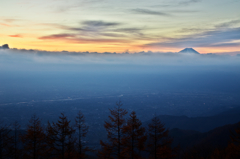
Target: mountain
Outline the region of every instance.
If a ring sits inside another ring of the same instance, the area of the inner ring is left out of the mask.
[[[235,128],[236,129],[240,126],[240,122],[237,122],[239,123],[225,125],[214,129],[207,132],[203,133],[197,131],[189,130],[184,130],[176,128],[170,130],[169,133],[170,136],[173,137],[173,146],[181,145],[179,146],[183,149],[189,148],[193,146],[203,147],[207,145],[210,147],[217,148],[215,147],[222,148],[226,147],[229,141],[231,141],[230,135],[231,137],[231,132],[235,132]]]
[[[9,48],[8,44],[3,44],[5,45],[0,46],[0,49],[9,49]]]
[[[193,117],[181,116],[161,115],[157,117],[161,120],[161,122],[165,124],[165,127],[170,129],[177,128],[187,130],[192,130],[202,132],[206,132],[211,130],[217,127],[224,126],[222,125],[232,124],[236,123],[240,121],[240,109],[239,107],[235,107],[237,108],[234,108],[216,115],[212,116],[200,117]],[[151,121],[147,121],[143,123],[147,125],[147,124]]]
[[[185,49],[180,51],[179,53],[190,54],[199,54],[197,51],[192,48],[185,48]]]

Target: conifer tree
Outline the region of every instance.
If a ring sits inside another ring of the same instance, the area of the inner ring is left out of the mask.
[[[84,141],[85,136],[86,137],[88,130],[89,127],[85,124],[85,118],[81,111],[79,111],[76,118],[75,119],[75,126],[77,130],[78,140],[77,140],[78,156],[79,159],[83,159],[87,157],[85,155],[86,151],[90,151],[89,147],[86,146],[86,141]]]
[[[29,124],[27,128],[27,132],[25,135],[21,136],[21,139],[23,143],[24,147],[24,158],[39,159],[45,158],[46,152],[46,146],[47,146],[45,141],[46,137],[43,127],[41,126],[41,122],[39,118],[34,115],[33,115],[29,121]]]
[[[229,136],[231,137],[231,141],[232,141],[228,146],[226,149],[229,155],[229,158],[235,159],[240,158],[240,128],[239,126],[236,130],[235,128],[235,132],[231,134],[233,135]],[[240,127],[240,122],[238,123],[239,125]]]
[[[62,159],[71,159],[74,154],[74,144],[76,140],[74,136],[75,130],[70,124],[70,122],[67,118],[62,112],[61,115],[56,123],[52,122],[53,123],[48,122],[47,132],[47,136],[48,146],[50,147],[49,152],[49,153],[53,155],[57,158]]]
[[[12,137],[10,136],[11,128],[10,130],[9,126],[5,125],[1,122],[0,129],[0,159],[10,158],[11,154],[11,151],[10,151],[12,148]]]
[[[14,159],[16,159],[20,158],[21,154],[20,155],[19,144],[19,134],[20,126],[18,122],[16,120],[13,125],[14,135],[14,141],[13,139],[14,145],[13,143],[14,151],[13,149],[14,153],[13,151]]]
[[[133,111],[130,115],[129,119],[127,120],[127,124],[123,127],[123,131],[124,135],[125,135],[123,139],[124,149],[125,158],[136,159],[142,158],[141,157],[141,152],[145,150],[145,143],[147,138],[145,134],[145,129],[146,128],[142,127],[142,123],[137,117],[135,112]]]
[[[150,155],[149,157],[154,159],[171,158],[173,157],[172,152],[173,154],[171,146],[172,140],[169,136],[169,130],[166,130],[160,120],[155,116],[151,121],[148,126],[148,142],[147,149]]]
[[[107,134],[108,142],[106,143],[102,141],[100,141],[100,142],[102,149],[103,150],[99,151],[98,156],[101,158],[115,158],[119,159],[123,158],[123,154],[122,151],[123,149],[122,144],[122,140],[123,134],[122,132],[125,121],[124,117],[127,113],[127,111],[126,110],[122,108],[122,104],[121,101],[119,101],[114,109],[109,109],[110,111],[109,121],[105,121],[105,122],[104,126],[107,132]]]

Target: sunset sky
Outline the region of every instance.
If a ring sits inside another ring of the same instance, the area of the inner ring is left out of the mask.
[[[52,51],[60,51],[65,50],[69,51],[112,52],[123,52],[128,51],[130,52],[141,51],[177,52],[189,46],[202,53],[235,52],[240,51],[240,0],[142,0],[0,0],[0,45],[8,43],[11,48],[26,49],[34,49]]]

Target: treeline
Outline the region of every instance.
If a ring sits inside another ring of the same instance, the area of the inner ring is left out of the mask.
[[[169,135],[169,130],[165,129],[164,126],[159,119],[155,116],[148,125],[147,127],[143,127],[141,122],[134,111],[127,116],[127,111],[122,108],[122,103],[119,101],[113,109],[109,109],[110,111],[109,119],[104,124],[107,134],[107,141],[100,140],[101,149],[97,150],[87,146],[86,136],[89,128],[85,123],[84,115],[80,111],[75,118],[75,121],[71,122],[62,112],[57,122],[49,122],[45,128],[41,123],[41,120],[35,115],[33,115],[29,122],[27,129],[24,133],[20,133],[20,125],[16,122],[10,127],[6,125],[1,125],[0,130],[0,159],[52,159],[83,159],[87,158],[114,159],[165,159],[178,158],[195,159],[200,158],[219,159],[221,158],[228,159],[240,158],[240,129],[237,129],[236,132],[231,135],[232,140],[226,149],[215,149],[206,155],[197,148],[193,148],[184,152],[180,151],[180,147],[172,147],[173,140]]]

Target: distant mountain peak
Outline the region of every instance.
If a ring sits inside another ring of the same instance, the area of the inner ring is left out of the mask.
[[[9,48],[8,44],[3,44],[5,45],[0,46],[0,49],[9,49]]]
[[[199,54],[197,51],[192,48],[186,48],[182,50],[178,53],[182,53],[193,54]]]

